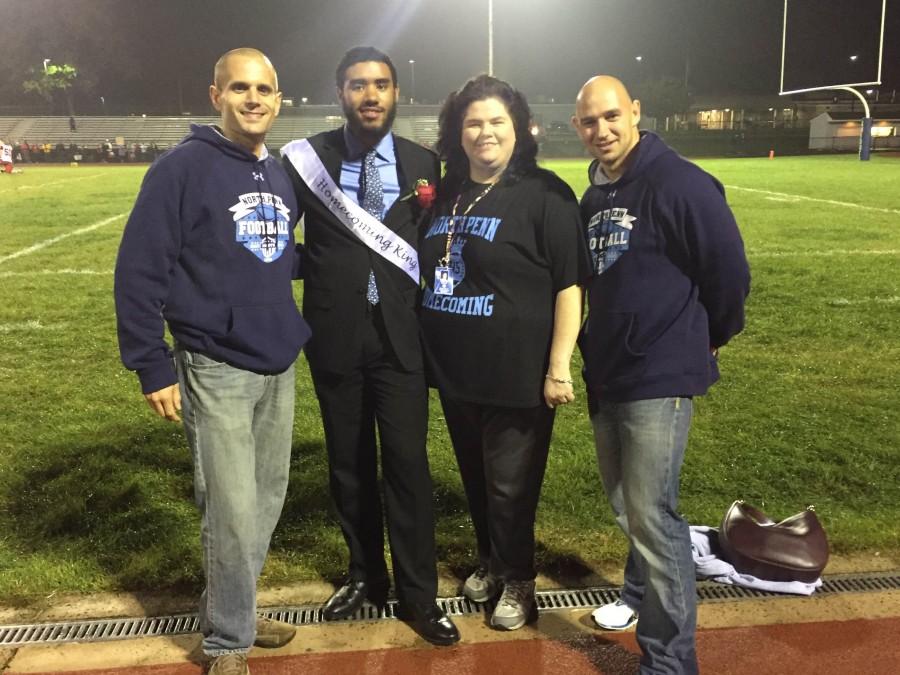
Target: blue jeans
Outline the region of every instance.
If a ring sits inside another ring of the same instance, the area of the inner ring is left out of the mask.
[[[635,636],[643,652],[640,672],[645,675],[655,674],[692,675],[698,672],[695,647],[696,617],[696,589],[688,523],[678,514],[679,479],[692,415],[692,401],[688,398],[665,398],[620,403],[590,400],[590,409],[602,482],[618,524],[629,539],[630,548],[626,566],[622,600],[640,614]]]
[[[255,640],[256,604],[256,584],[267,555],[271,535],[279,519],[287,487],[291,449],[295,388],[293,366],[279,375],[261,375],[235,368],[197,353],[176,348],[176,366],[182,398],[182,418],[193,457],[195,499],[201,513],[201,536],[206,587],[200,599],[200,629],[204,636],[202,649],[209,656],[248,651]]]

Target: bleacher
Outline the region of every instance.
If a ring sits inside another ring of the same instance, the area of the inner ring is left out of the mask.
[[[411,138],[415,138],[418,142],[430,147],[436,143],[438,136],[438,121],[436,116],[411,116],[405,119],[409,122],[411,129],[408,135]]]
[[[96,148],[107,141],[114,143],[120,136],[128,147],[134,144],[155,144],[162,149],[178,143],[188,132],[190,123],[204,124],[219,123],[218,117],[163,117],[125,116],[119,117],[76,117],[76,131],[70,130],[69,117],[0,117],[0,137],[12,142],[25,141],[31,144],[76,145],[82,148]],[[267,138],[269,148],[278,148],[291,140],[306,137],[341,126],[343,118],[337,115],[308,116],[282,115],[276,119]],[[416,117],[397,117],[393,130],[399,135],[416,140],[430,146],[437,137],[436,118]]]
[[[0,117],[0,138],[5,139],[12,138],[10,134],[19,121],[19,118]]]
[[[336,128],[342,125],[343,119],[335,116],[319,117],[279,116],[267,136],[267,145],[273,149],[279,148],[291,140],[302,138],[306,138],[321,132]],[[219,120],[211,120],[212,123]]]

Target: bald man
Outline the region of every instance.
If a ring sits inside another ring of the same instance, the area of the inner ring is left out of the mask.
[[[274,67],[260,51],[244,48],[228,52],[216,63],[209,99],[220,114],[220,125],[192,125],[190,134],[149,168],[124,232],[115,271],[115,294],[120,353],[126,367],[137,372],[146,402],[158,416],[177,423],[181,412],[194,463],[195,495],[202,517],[201,529],[206,586],[200,601],[200,628],[212,675],[249,673],[246,655],[252,645],[277,647],[292,639],[295,627],[256,617],[256,585],[285,496],[291,448],[294,401],[294,362],[311,333],[293,301],[292,282],[297,207],[292,187],[282,165],[266,150],[265,137],[279,111],[281,99]],[[164,320],[174,338],[174,354],[164,339]]]
[[[637,622],[637,639],[643,651],[641,674],[688,674],[698,672],[695,649],[696,611],[695,577],[688,525],[678,512],[679,478],[691,420],[693,396],[703,395],[718,378],[717,351],[744,327],[744,304],[751,280],[741,237],[719,181],[673,151],[654,133],[638,130],[641,108],[618,79],[602,75],[590,79],[579,92],[572,123],[594,160],[589,169],[590,184],[580,204],[594,269],[588,288],[589,314],[579,341],[601,478],[616,519],[630,543],[621,600],[594,611],[594,620],[604,629],[623,630]]]

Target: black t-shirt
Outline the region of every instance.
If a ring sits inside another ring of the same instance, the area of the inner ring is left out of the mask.
[[[462,212],[487,186],[465,183],[457,211],[449,264],[453,286],[452,295],[435,294],[435,270],[445,253],[448,224],[456,195],[444,195],[424,236],[419,255],[422,273],[426,280],[421,315],[430,384],[452,398],[476,403],[509,407],[532,407],[542,404],[542,393],[552,335],[556,293],[586,279],[591,272],[576,199],[570,188],[552,172],[539,170],[513,184],[499,183],[480,200],[464,218]]]

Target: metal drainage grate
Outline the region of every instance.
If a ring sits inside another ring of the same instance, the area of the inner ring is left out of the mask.
[[[143,637],[180,635],[198,632],[198,619],[196,613],[159,617],[86,620],[24,625],[0,626],[0,647],[14,647],[32,644],[51,644],[73,642],[99,642]],[[619,587],[594,587],[585,589],[537,591],[536,601],[539,611],[546,612],[569,609],[588,609],[612,602],[619,598]],[[815,595],[856,592],[874,592],[900,589],[900,572],[894,572],[828,576]],[[704,581],[697,584],[699,602],[724,602],[747,599],[785,597],[785,595]],[[309,625],[323,622],[320,605],[266,609],[259,612],[264,616],[296,625]],[[457,616],[476,614],[492,611],[493,603],[475,603],[464,597],[438,598],[438,604],[448,615]],[[396,618],[397,600],[390,600],[382,610],[367,603],[356,614],[344,621],[364,621]]]

